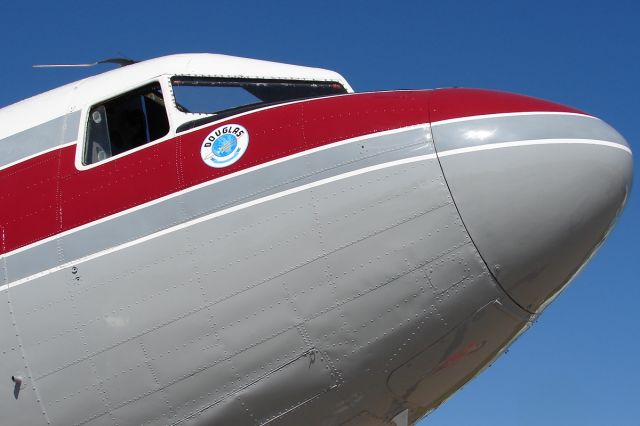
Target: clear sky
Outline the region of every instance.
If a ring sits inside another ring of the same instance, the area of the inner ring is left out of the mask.
[[[341,72],[357,91],[455,86],[479,87],[513,91],[565,103],[599,116],[617,128],[640,156],[640,4],[637,0],[615,1],[566,0],[508,1],[503,0],[377,1],[167,1],[148,2],[130,1],[43,1],[5,2],[0,11],[2,106],[56,86],[104,70],[33,70],[32,63],[88,62],[119,55],[142,59],[178,52],[214,52],[329,68]],[[606,244],[573,284],[512,347],[509,352],[427,418],[424,425],[490,425],[640,425],[640,248],[640,203],[637,178],[627,208]]]

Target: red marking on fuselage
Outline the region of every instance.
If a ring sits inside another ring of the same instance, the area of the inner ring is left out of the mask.
[[[448,368],[456,364],[467,356],[478,351],[480,349],[486,344],[486,341],[482,341],[481,343],[471,342],[469,343],[459,351],[455,352],[449,356],[443,361],[432,371],[435,373]]]
[[[569,108],[537,99],[504,93],[466,89],[442,89],[433,91],[404,91],[358,94],[319,99],[284,105],[225,120],[125,155],[86,170],[79,170],[74,166],[76,146],[67,146],[24,161],[0,171],[0,203],[3,207],[0,213],[0,226],[4,234],[0,255],[60,233],[202,183],[264,163],[342,140],[383,131],[452,118],[507,112],[546,111],[580,112]],[[232,123],[244,126],[250,132],[250,146],[242,158],[229,167],[217,169],[203,163],[200,152],[201,144],[214,127]]]
[[[472,116],[507,113],[530,112],[559,112],[585,114],[581,111],[573,108],[536,98],[504,92],[476,89],[439,89],[431,92],[430,101],[430,116],[431,122],[435,122],[450,119]]]

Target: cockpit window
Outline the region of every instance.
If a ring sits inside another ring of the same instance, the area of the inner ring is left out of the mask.
[[[206,118],[200,117],[182,125],[177,130],[181,131],[202,124],[225,115],[280,102],[347,93],[346,89],[341,84],[334,82],[328,82],[289,80],[243,79],[200,77],[176,76],[171,79],[177,109],[186,114],[207,114]]]
[[[174,85],[173,89],[178,109],[182,112],[189,113],[214,113],[232,108],[258,103],[262,101],[243,88],[238,86],[191,85]]]
[[[92,107],[89,112],[83,160],[84,165],[96,163],[129,150],[161,138],[169,132],[169,123],[160,84],[156,82],[132,91]]]

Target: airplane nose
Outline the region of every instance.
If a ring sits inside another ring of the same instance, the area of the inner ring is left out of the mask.
[[[521,306],[531,312],[536,312],[558,293],[595,251],[606,237],[626,201],[631,186],[633,162],[630,148],[622,136],[603,121],[585,114],[561,111],[536,111],[479,115],[432,122],[432,133],[445,178],[462,219],[479,252],[503,289]]]

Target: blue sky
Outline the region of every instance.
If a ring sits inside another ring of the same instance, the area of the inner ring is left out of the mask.
[[[96,2],[7,2],[0,13],[0,32],[2,42],[0,106],[108,68],[64,70],[33,70],[32,63],[89,62],[117,55],[140,59],[180,52],[216,52],[334,69],[342,73],[357,91],[384,89],[460,86],[490,88],[518,92],[561,102],[597,115],[616,127],[628,140],[636,152],[640,152],[640,24],[640,5],[637,1],[539,0],[534,2],[498,1],[323,1],[170,1],[142,2],[132,0]],[[567,291],[546,311],[535,326],[515,343],[509,352],[426,419],[425,425],[491,424],[496,425],[638,425],[640,331],[638,326],[640,211],[637,176],[634,191],[615,231],[598,254]]]

